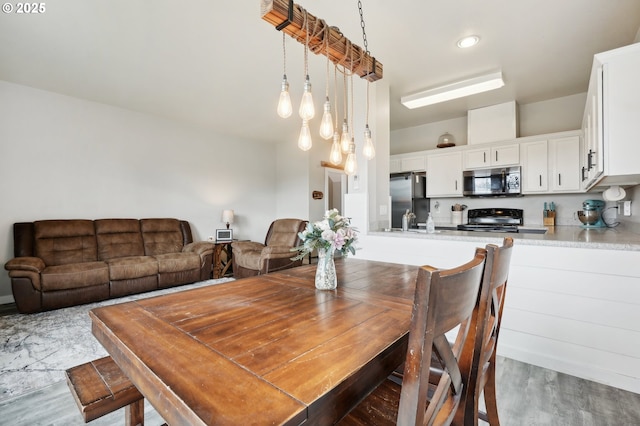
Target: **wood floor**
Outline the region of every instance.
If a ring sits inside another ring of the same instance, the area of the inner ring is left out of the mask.
[[[498,399],[501,422],[502,426],[542,425],[565,426],[599,426],[640,425],[640,395],[508,359],[498,358]],[[48,425],[72,426],[84,424],[65,382],[60,382],[35,392],[0,403],[0,425],[23,426]],[[92,422],[91,426],[124,425],[124,408]],[[164,422],[148,403],[145,403],[145,425],[158,426]]]

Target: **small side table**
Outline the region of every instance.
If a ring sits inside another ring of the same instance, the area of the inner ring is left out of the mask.
[[[213,279],[223,278],[227,273],[232,273],[232,268],[231,270],[233,260],[232,253],[232,247],[231,245],[233,241],[215,241],[214,244],[213,256],[212,275]],[[222,260],[222,255],[223,251],[226,255],[227,260],[224,264]]]

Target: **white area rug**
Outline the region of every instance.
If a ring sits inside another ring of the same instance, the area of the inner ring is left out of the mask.
[[[91,333],[91,322],[87,312],[93,308],[166,294],[231,281],[233,277],[215,280],[211,280],[95,303],[34,314],[18,314],[0,317],[0,400],[26,393],[65,379],[64,370],[108,354]]]

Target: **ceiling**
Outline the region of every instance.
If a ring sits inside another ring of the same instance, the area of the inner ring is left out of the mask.
[[[274,114],[283,68],[281,34],[260,17],[260,0],[193,0],[185,3],[172,0],[139,1],[121,0],[62,0],[46,3],[46,12],[37,16],[0,13],[0,79],[80,98],[174,119],[234,137],[274,142],[298,137],[299,119],[282,120]],[[640,25],[640,0],[535,0],[363,1],[363,11],[369,50],[384,66],[384,77],[390,88],[392,130],[465,116],[468,109],[514,100],[522,104],[586,92],[593,54],[636,42]],[[507,85],[499,90],[413,110],[401,106],[400,96],[501,69]],[[297,4],[341,31],[356,44],[363,46],[357,0],[296,0]],[[303,46],[287,36],[287,70],[295,109],[302,92],[303,76]],[[325,57],[310,54],[310,73],[318,110],[324,93],[326,66]],[[468,34],[478,34],[482,41],[472,49],[457,49],[456,40]]]

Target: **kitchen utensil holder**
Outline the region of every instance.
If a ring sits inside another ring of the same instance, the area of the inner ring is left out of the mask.
[[[453,225],[457,225],[462,224],[462,211],[452,211],[451,214],[452,218],[451,216],[452,223]]]
[[[555,226],[556,211],[547,211],[545,217],[543,217],[543,225],[546,226]]]

